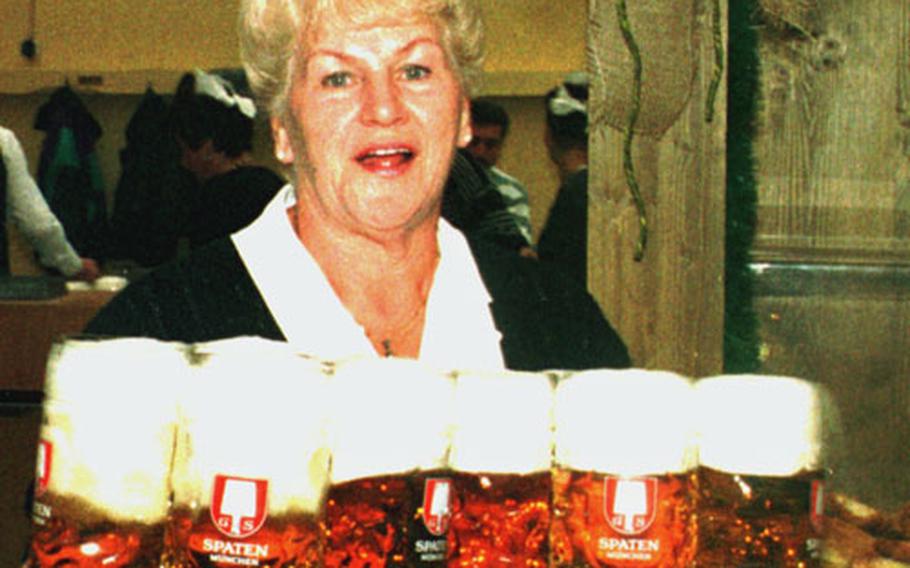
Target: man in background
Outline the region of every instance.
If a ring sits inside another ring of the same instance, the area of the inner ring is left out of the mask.
[[[12,131],[0,126],[0,277],[8,275],[10,271],[7,243],[6,222],[7,217],[12,220],[35,251],[42,266],[54,270],[71,279],[94,281],[101,273],[96,259],[80,257],[68,240],[63,227],[48,205],[28,170],[26,158],[18,139]]]
[[[502,148],[510,126],[509,116],[502,106],[487,99],[473,99],[471,103],[471,116],[473,137],[467,149],[469,153],[481,163],[493,184],[502,196],[508,215],[504,217],[491,218],[490,222],[501,223],[512,223],[527,243],[519,249],[522,255],[529,256],[536,256],[532,247],[532,233],[527,189],[515,178],[496,167],[501,155]]]

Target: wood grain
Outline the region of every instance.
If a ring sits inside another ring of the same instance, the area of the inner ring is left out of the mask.
[[[709,14],[699,14],[695,55],[697,69],[691,98],[677,121],[662,137],[635,136],[632,154],[638,181],[645,201],[651,237],[641,263],[633,259],[638,231],[638,216],[623,174],[623,132],[605,126],[591,133],[589,203],[589,287],[627,343],[636,366],[672,370],[697,377],[719,373],[722,368],[725,149],[726,101],[723,85],[717,97],[713,122],[705,122],[704,104],[715,66]],[[613,10],[613,1],[592,1],[591,10]],[[596,89],[592,92],[593,104],[605,95]],[[725,23],[727,2],[722,2],[723,19]],[[605,87],[626,89],[622,84]]]
[[[906,223],[910,203],[910,170],[908,166],[908,120],[910,43],[910,8],[904,0],[875,0],[859,1],[819,0],[809,15],[810,23],[799,31],[766,25],[761,35],[761,107],[755,148],[759,189],[756,257],[764,261],[801,259],[807,261],[910,264],[910,224]]]

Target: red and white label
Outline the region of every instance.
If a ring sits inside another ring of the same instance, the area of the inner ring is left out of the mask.
[[[425,482],[423,505],[423,521],[428,531],[435,536],[441,536],[447,532],[451,516],[451,504],[452,482],[447,478],[427,478]]]
[[[638,535],[647,530],[653,524],[656,514],[658,485],[656,477],[642,477],[628,478],[613,476],[607,476],[604,481],[604,514],[607,522],[614,531],[626,535]]]
[[[36,476],[35,494],[39,496],[46,492],[50,481],[53,458],[53,444],[49,441],[42,439],[38,442],[37,453]]]
[[[254,534],[264,525],[267,515],[268,481],[263,479],[253,479],[216,474],[214,479],[210,511],[212,521],[219,531],[226,536],[232,538],[244,538]]]

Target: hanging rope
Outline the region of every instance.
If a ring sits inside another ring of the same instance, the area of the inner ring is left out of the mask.
[[[714,73],[709,87],[706,101],[705,116],[706,122],[711,123],[713,120],[715,108],[716,96],[721,83],[725,65],[725,58],[724,45],[722,33],[721,10],[720,0],[713,0],[712,28],[713,44],[715,55]]]
[[[643,259],[648,237],[648,226],[645,205],[636,179],[634,165],[632,158],[632,144],[635,126],[637,122],[641,106],[642,74],[642,65],[640,52],[631,29],[625,0],[616,0],[616,7],[619,26],[625,43],[633,61],[633,74],[632,97],[624,139],[623,148],[623,168],[628,186],[638,213],[639,227],[639,235],[634,256],[635,262]]]

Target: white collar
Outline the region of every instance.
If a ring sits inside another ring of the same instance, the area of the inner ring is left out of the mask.
[[[296,202],[293,186],[287,184],[274,198],[255,222],[231,236],[239,254],[270,311],[287,339],[296,349],[326,359],[339,359],[357,355],[376,355],[362,328],[354,319],[335,294],[319,266],[298,239],[288,220],[286,210]],[[421,345],[420,360],[441,368],[502,369],[504,364],[500,348],[501,336],[495,327],[489,307],[491,301],[464,236],[440,218],[437,236],[441,256],[428,298],[425,327]]]

